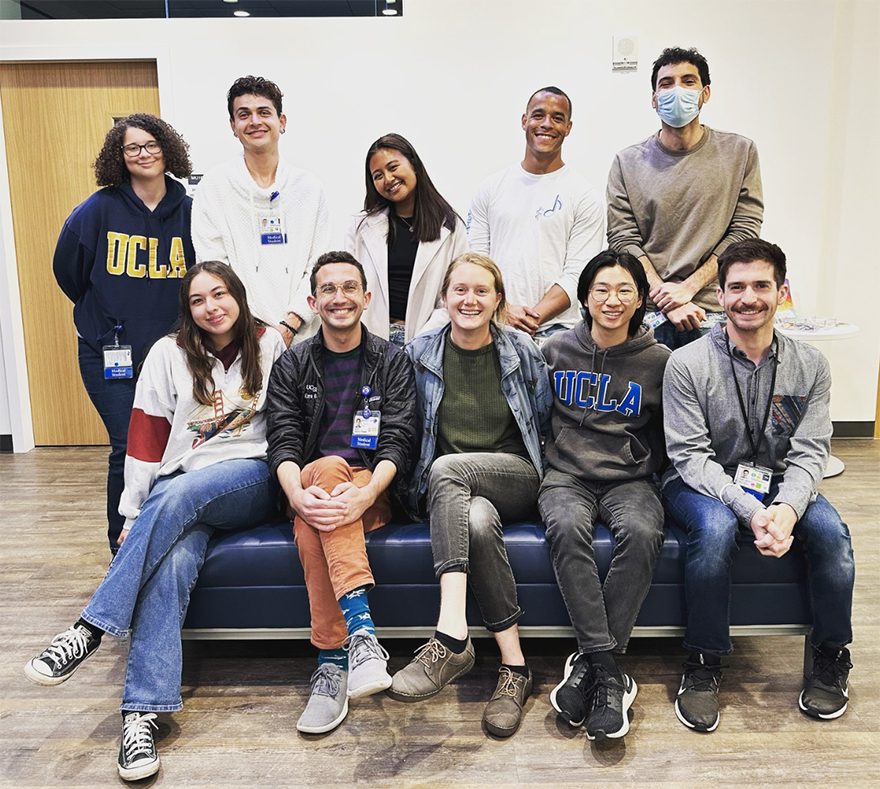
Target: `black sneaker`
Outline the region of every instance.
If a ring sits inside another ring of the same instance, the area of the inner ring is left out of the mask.
[[[843,715],[848,706],[848,675],[852,666],[849,649],[826,644],[813,648],[813,666],[810,675],[806,680],[798,701],[800,710],[811,717],[823,720],[833,720]]]
[[[685,669],[675,703],[675,712],[680,721],[689,728],[702,732],[711,732],[716,729],[720,721],[718,696],[722,672],[722,666],[720,661],[707,666],[706,657],[703,653],[693,654],[684,665]]]
[[[75,624],[69,629],[55,636],[49,646],[41,653],[27,663],[24,669],[27,678],[39,685],[52,686],[60,684],[67,680],[86,659],[97,650],[102,640],[80,624]]]
[[[587,726],[587,735],[589,740],[599,740],[620,738],[626,735],[629,730],[629,721],[627,713],[638,693],[638,686],[630,676],[624,673],[614,674],[610,672],[603,666],[594,664],[592,674],[593,679],[592,692],[593,703]]]
[[[118,760],[118,771],[121,778],[127,781],[139,780],[153,775],[159,770],[160,764],[154,741],[152,730],[158,728],[155,722],[156,714],[133,711],[125,711],[123,719],[123,731]]]
[[[550,693],[550,700],[553,707],[572,727],[580,727],[586,719],[590,704],[589,692],[592,686],[591,665],[587,656],[580,653],[574,653],[566,660],[563,679]]]

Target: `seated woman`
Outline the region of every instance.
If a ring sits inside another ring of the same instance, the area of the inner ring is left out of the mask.
[[[354,216],[346,238],[345,248],[363,265],[372,293],[372,303],[361,319],[372,333],[401,345],[425,329],[439,326],[447,321],[440,304],[440,285],[450,262],[467,250],[466,227],[451,206],[437,191],[413,146],[399,134],[387,134],[370,145],[366,158],[366,193],[363,211]]]
[[[180,291],[181,324],[177,334],[160,338],[148,353],[136,389],[125,467],[125,487],[119,509],[126,518],[119,552],[79,620],[24,666],[26,676],[37,684],[51,686],[64,682],[97,650],[105,633],[131,639],[122,705],[123,731],[117,771],[124,780],[137,780],[155,774],[160,766],[152,735],[156,713],[182,710],[181,687],[182,651],[180,629],[213,530],[234,529],[262,523],[273,512],[278,488],[266,464],[265,393],[271,367],[285,347],[279,332],[255,322],[249,310],[244,286],[228,265],[209,261],[194,266],[185,274]]]
[[[541,435],[551,409],[552,396],[543,357],[528,335],[503,326],[506,305],[501,274],[495,263],[480,254],[466,253],[455,260],[445,274],[442,290],[451,323],[415,338],[406,348],[415,365],[422,444],[410,489],[414,506],[427,494],[435,572],[440,580],[441,602],[437,631],[409,665],[394,675],[389,695],[401,701],[416,701],[436,695],[447,683],[471,670],[475,660],[466,619],[466,591],[469,578],[485,623],[500,647],[502,664],[497,688],[484,712],[483,721],[489,732],[502,737],[513,735],[521,721],[523,705],[531,690],[532,679],[520,646],[517,623],[522,614],[502,537],[502,521],[520,521],[534,511],[542,475]]]

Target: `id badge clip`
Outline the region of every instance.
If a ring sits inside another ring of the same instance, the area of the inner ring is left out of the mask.
[[[115,341],[113,345],[103,345],[104,378],[108,380],[113,379],[133,379],[132,350],[131,345],[120,345],[118,336],[123,326],[117,325],[115,329]]]
[[[746,463],[742,463],[738,465],[735,478],[735,483],[760,501],[763,501],[769,491],[772,479],[772,471],[768,468]]]
[[[371,411],[368,407],[357,413],[354,418],[352,437],[350,446],[354,448],[375,450],[377,447],[381,419],[381,415],[379,411]]]

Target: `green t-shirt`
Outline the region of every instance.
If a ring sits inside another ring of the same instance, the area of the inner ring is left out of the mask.
[[[444,393],[438,411],[438,455],[472,452],[506,452],[528,458],[528,453],[521,433],[502,390],[500,361],[494,342],[477,350],[466,350],[457,346],[447,337],[444,353]]]

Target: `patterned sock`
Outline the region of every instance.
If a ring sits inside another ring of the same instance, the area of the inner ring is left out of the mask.
[[[331,650],[323,649],[319,650],[318,662],[319,666],[328,663],[332,663],[338,666],[342,671],[348,671],[348,652],[341,648]]]
[[[342,596],[339,601],[349,636],[361,630],[365,630],[375,635],[375,628],[372,620],[368,603],[366,586],[362,586]]]

